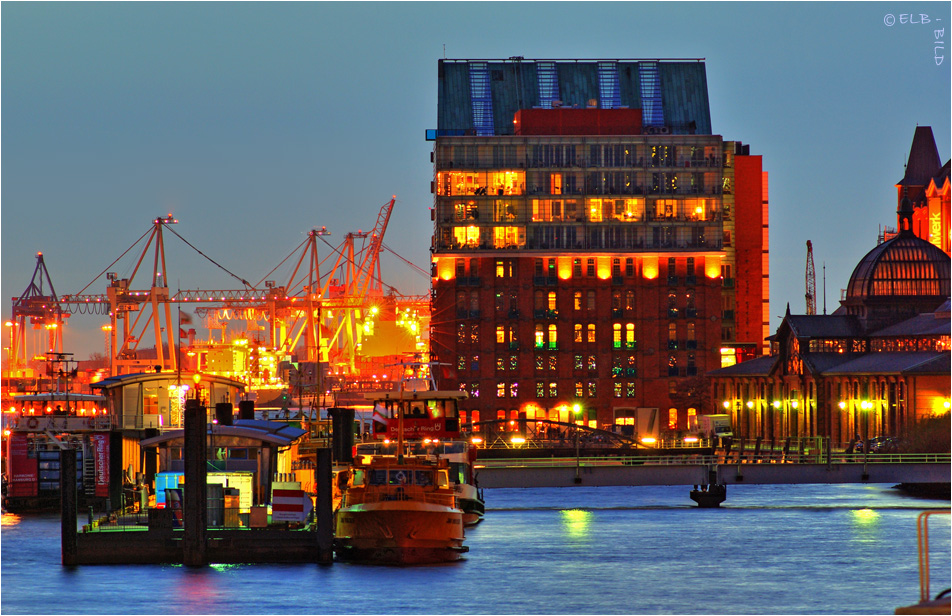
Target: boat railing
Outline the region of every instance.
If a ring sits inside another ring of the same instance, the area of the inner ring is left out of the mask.
[[[42,415],[23,415],[16,420],[15,427],[17,431],[43,432],[48,431],[55,432],[108,431],[113,427],[112,416],[107,414],[82,416],[70,415],[46,414]]]
[[[451,507],[456,507],[456,493],[443,493],[427,490],[421,486],[405,486],[378,488],[365,488],[358,491],[350,490],[344,495],[342,506],[348,506],[358,503],[373,503],[395,501],[415,501]]]

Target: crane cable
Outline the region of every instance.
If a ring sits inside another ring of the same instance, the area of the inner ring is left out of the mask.
[[[231,272],[221,265],[206,255],[200,250],[191,244],[169,226],[166,226],[166,229],[171,232],[180,239],[187,245],[197,252],[202,256],[228,274],[249,288],[254,289],[254,288],[250,283]]]

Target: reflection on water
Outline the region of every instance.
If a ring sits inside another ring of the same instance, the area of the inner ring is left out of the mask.
[[[3,512],[0,518],[0,526],[11,526],[16,525],[20,523],[22,519],[19,515],[7,512]]]
[[[949,502],[904,497],[886,485],[817,485],[813,486],[731,486],[721,509],[696,509],[684,487],[665,486],[515,490],[485,490],[488,512],[479,526],[466,530],[467,557],[451,566],[401,568],[346,565],[213,565],[197,569],[177,565],[62,568],[60,564],[60,526],[58,516],[3,515],[0,563],[3,614],[353,614],[833,614],[886,613],[919,600],[916,518],[922,510],[949,507]],[[931,579],[934,590],[947,588],[951,577],[949,517],[944,515],[930,524]]]
[[[586,539],[589,532],[589,527],[593,516],[592,512],[579,509],[561,510],[561,518],[563,531],[569,538],[577,541]]]

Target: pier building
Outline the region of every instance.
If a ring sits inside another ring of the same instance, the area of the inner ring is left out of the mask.
[[[927,418],[949,413],[952,358],[950,339],[950,259],[948,249],[949,162],[940,168],[930,127],[917,127],[898,201],[896,228],[879,237],[880,242],[862,258],[852,273],[840,307],[830,315],[794,315],[788,310],[776,333],[770,337],[773,354],[710,372],[716,403],[722,405],[721,412],[730,414],[735,435],[748,439],[778,440],[818,436],[831,438],[834,447],[878,436],[901,436],[907,428]],[[940,233],[932,233],[922,222],[933,209],[946,226]]]
[[[600,429],[634,425],[640,409],[648,409],[666,431],[692,430],[701,405],[678,392],[709,370],[764,353],[769,321],[768,180],[760,157],[748,145],[713,134],[704,60],[535,60],[513,57],[502,60],[439,60],[437,128],[426,133],[433,146],[431,358],[445,364],[443,387],[461,388],[471,395],[461,406],[463,421],[523,418],[581,422]]]

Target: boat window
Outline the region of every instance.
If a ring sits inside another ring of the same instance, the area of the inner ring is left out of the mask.
[[[446,470],[440,470],[438,473],[438,487],[448,487],[449,484],[448,479],[448,475]]]
[[[414,482],[415,485],[426,486],[432,485],[432,477],[430,472],[426,471],[417,470],[415,471]]]
[[[370,481],[370,485],[387,485],[387,470],[372,470],[369,475]]]
[[[366,479],[365,475],[365,471],[361,469],[358,469],[354,471],[353,485],[363,485]]]

